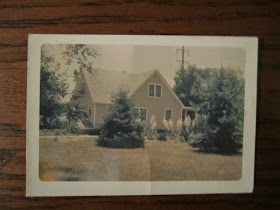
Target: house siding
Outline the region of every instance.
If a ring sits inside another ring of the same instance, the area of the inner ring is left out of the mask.
[[[85,109],[88,115],[89,119],[92,123],[94,126],[94,108],[95,104],[92,101],[88,86],[83,73],[81,73],[80,77],[74,90],[74,94],[80,91],[81,91],[83,81],[84,82],[85,82],[85,91],[84,94],[83,92],[80,100],[80,104],[83,109]],[[89,106],[91,106],[91,114],[89,114]]]
[[[103,118],[105,114],[106,110],[106,108],[107,104],[101,104],[97,103],[96,106],[96,116],[95,121],[96,119],[95,128],[100,128],[100,127],[103,122]]]
[[[144,84],[140,86],[136,92],[132,94],[131,98],[135,107],[147,108],[147,126],[151,126],[149,122],[152,116],[154,115],[158,124],[157,129],[164,129],[163,120],[165,116],[165,109],[172,109],[172,119],[175,126],[177,121],[177,120],[182,118],[182,105],[174,95],[174,93],[166,84],[163,80],[159,73],[155,72]],[[85,88],[85,92],[82,97],[81,106],[88,112],[88,107],[92,105],[91,114],[89,114],[89,119],[92,123],[95,128],[100,128],[100,126],[103,122],[103,118],[106,111],[106,106],[109,104],[103,103],[95,103],[93,98],[91,97],[89,87],[83,73],[82,72],[80,78],[78,81],[74,92],[80,91],[83,82],[86,82]],[[148,85],[152,83],[153,84],[160,84],[162,88],[162,94],[160,98],[154,97],[150,97],[148,94]]]
[[[168,109],[172,109],[172,119],[174,123],[175,126],[177,121],[177,120],[182,118],[182,106],[171,91],[165,84],[157,73],[156,73],[148,80],[135,92],[131,98],[133,102],[135,107],[146,107],[148,108],[147,119],[147,124],[149,127],[149,122],[152,115],[154,115],[156,119],[158,126],[159,129],[164,129],[163,121],[165,114],[165,110]],[[148,86],[150,83],[159,84],[163,85],[162,86],[162,96],[159,98],[152,97],[148,96]]]

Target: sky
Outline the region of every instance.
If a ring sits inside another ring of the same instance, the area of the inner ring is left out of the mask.
[[[162,74],[171,86],[175,85],[173,79],[177,70],[181,67],[182,54],[177,50],[182,48],[182,46],[172,47],[174,46],[124,46],[100,45],[94,47],[100,55],[95,59],[94,66],[95,66],[105,70],[124,71],[138,73],[149,71],[157,68]],[[213,68],[226,67],[230,67],[244,71],[245,67],[245,51],[240,48],[220,48],[192,47],[184,46],[186,51],[184,58],[186,62],[184,66],[191,65],[195,65],[202,68],[208,67]]]
[[[140,73],[156,69],[159,70],[171,87],[174,85],[174,77],[176,72],[181,66],[182,54],[177,50],[182,48],[182,46],[163,46],[123,45],[92,45],[99,55],[94,59],[92,61],[94,67],[104,69],[102,70],[120,71],[124,71],[132,73]],[[230,48],[196,47],[184,46],[185,50],[188,50],[185,53],[184,60],[186,61],[185,66],[190,65],[195,65],[202,68],[208,67],[212,68],[228,67],[244,71],[245,67],[245,50],[241,48]],[[72,63],[70,66],[66,64],[63,56],[64,45],[48,46],[47,47],[48,52],[61,64],[60,72],[66,71],[70,76],[68,79],[70,93],[74,89],[75,85],[72,75],[74,70],[79,68],[78,63]]]

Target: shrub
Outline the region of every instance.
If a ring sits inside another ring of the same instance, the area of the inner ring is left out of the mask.
[[[182,142],[185,142],[185,138],[182,136],[178,136],[178,140]]]
[[[154,115],[153,115],[150,120],[150,127],[148,128],[146,128],[145,135],[148,140],[153,140],[158,138],[158,134],[156,129],[157,127],[157,123]]]
[[[166,131],[158,133],[158,140],[162,141],[166,141],[167,140],[167,136],[168,132]]]
[[[114,93],[113,92],[112,99],[112,103],[106,111],[104,118],[104,122],[101,128],[101,134],[96,142],[101,146],[117,148],[127,148],[144,147],[144,137],[143,133],[144,129],[144,123],[136,119],[133,113],[133,107],[132,102],[128,99],[128,95],[127,91],[121,89]]]
[[[216,152],[225,154],[236,153],[242,147],[244,112],[244,77],[243,73],[237,69],[225,68],[221,67],[220,69],[208,69],[210,68],[201,69],[194,66],[190,66],[186,69],[182,68],[176,73],[174,90],[185,106],[193,106],[197,108],[197,114],[201,116],[197,123],[201,126],[193,125],[196,129],[192,129],[194,132],[194,139],[196,142],[197,146],[204,150],[212,150]]]
[[[178,125],[179,127],[180,122],[178,123],[177,121],[177,127],[175,128],[174,129],[174,124],[172,120],[170,118],[168,121],[165,119],[163,119],[163,124],[166,129],[164,131],[165,135],[164,133],[166,139],[176,139],[178,136]]]
[[[183,137],[185,141],[188,141],[189,139],[189,133],[188,128],[184,125],[183,124],[182,129],[180,135],[181,136]]]
[[[149,140],[153,140],[158,139],[158,134],[156,130],[152,131],[153,130],[147,130],[145,133],[146,138]]]
[[[133,148],[144,147],[144,140],[142,136],[138,136],[140,135],[135,131],[134,132],[127,134],[120,133],[113,136],[114,137],[109,138],[103,135],[100,136],[97,140],[98,145],[106,147],[115,148]]]
[[[205,150],[218,152],[224,154],[236,153],[242,146],[243,121],[244,119],[244,80],[237,75],[235,71],[231,70],[221,69],[214,73],[212,81],[209,86],[208,91],[208,97],[207,102],[209,109],[205,110],[198,122],[199,126],[196,126],[196,132],[201,135],[196,138],[197,142],[202,149]]]
[[[181,133],[182,129],[183,121],[180,119],[178,119],[176,128],[179,135]]]
[[[71,126],[70,129],[70,133],[77,134],[78,134],[78,128],[74,126]]]

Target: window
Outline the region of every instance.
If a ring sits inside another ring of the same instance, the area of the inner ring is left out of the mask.
[[[166,109],[165,112],[165,118],[168,122],[171,118],[172,120],[172,110],[170,109]]]
[[[149,84],[149,96],[152,97],[156,97],[160,98],[162,95],[162,85],[160,84]]]
[[[154,94],[154,86],[155,85],[151,84],[149,86],[149,96],[152,96],[153,98]]]
[[[161,85],[156,85],[156,97],[161,97]]]
[[[84,93],[85,93],[85,82],[83,82],[81,86],[81,92]]]
[[[134,108],[134,112],[135,116],[140,118],[142,122],[143,121],[146,121],[147,119],[147,108]]]

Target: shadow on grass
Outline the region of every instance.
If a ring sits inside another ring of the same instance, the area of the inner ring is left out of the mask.
[[[110,139],[108,138],[104,139],[97,138],[96,141],[96,146],[105,148],[114,149],[136,149],[143,148],[145,147],[145,143],[144,139],[123,138]]]
[[[96,143],[95,147],[96,146],[97,147],[111,149],[121,149],[119,150],[126,149],[141,149],[145,148],[145,146],[141,146],[137,147],[128,145],[117,146],[113,145],[103,145]]]
[[[189,144],[194,148],[192,151],[199,154],[217,154],[227,156],[231,156],[242,155],[242,147],[241,145],[239,146],[235,149],[229,149],[226,151],[221,151],[219,150],[215,147],[211,145],[207,145],[195,142]]]

